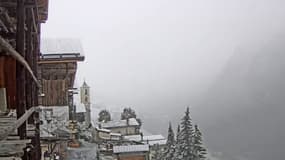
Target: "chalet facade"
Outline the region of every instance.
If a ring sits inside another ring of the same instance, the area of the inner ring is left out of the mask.
[[[41,81],[41,91],[45,94],[40,100],[40,104],[44,106],[69,106],[69,100],[68,102],[69,95],[68,91],[73,88],[74,84],[75,77],[77,69],[77,62],[84,60],[83,52],[80,41],[76,39],[42,39],[41,53],[38,70]]]
[[[37,70],[37,63],[40,53],[40,37],[41,23],[43,23],[47,20],[48,12],[48,0],[0,0],[0,102],[0,121],[1,125],[0,132],[0,156],[5,159],[33,159],[38,160],[41,156],[39,133],[38,113],[34,112],[38,110],[38,97],[40,84],[38,79]],[[31,146],[29,150],[24,150],[27,146]]]
[[[63,159],[66,158],[66,147],[71,146],[77,147],[80,145],[76,141],[77,132],[76,111],[73,101],[73,94],[75,93],[73,87],[77,69],[77,62],[84,60],[83,52],[82,50],[80,41],[76,39],[42,39],[41,54],[38,64],[38,70],[41,86],[40,91],[45,94],[40,98],[39,102],[41,106],[41,112],[40,114],[42,125],[40,126],[41,132],[42,152],[46,153],[45,158],[49,158],[56,155]]]

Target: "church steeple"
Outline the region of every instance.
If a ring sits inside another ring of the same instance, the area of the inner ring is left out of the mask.
[[[87,84],[85,80],[84,80],[83,84],[80,88],[81,102],[81,103],[87,105],[85,104],[90,104],[90,88]]]
[[[90,95],[90,88],[87,84],[85,80],[84,80],[83,84],[80,88],[81,102],[83,104],[84,104],[86,110],[85,117],[85,123],[87,128],[89,128],[91,124],[91,110]]]

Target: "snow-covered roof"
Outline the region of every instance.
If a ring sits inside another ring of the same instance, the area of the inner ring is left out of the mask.
[[[126,146],[114,146],[113,148],[113,152],[116,153],[124,153],[139,152],[148,152],[149,150],[149,146],[147,145],[128,145]]]
[[[151,135],[149,136],[143,136],[143,140],[145,141],[149,140],[147,141],[158,140],[163,140],[166,138],[164,136],[160,135]]]
[[[151,146],[157,144],[162,145],[166,144],[166,140],[167,141],[164,136],[160,135],[155,135],[143,136],[143,140],[141,136],[142,135],[127,135],[129,136],[124,136],[124,139],[132,141],[141,142],[143,142],[145,144],[149,144]]]
[[[111,136],[123,136],[119,133],[110,133]]]
[[[45,55],[48,54],[78,54],[82,56],[84,55],[81,43],[79,39],[65,38],[59,38],[61,39],[53,38],[47,38],[41,40],[41,53]]]
[[[127,125],[127,120],[114,120],[103,123],[101,123],[102,128],[116,128],[120,127],[133,126],[139,126],[139,124],[135,118],[130,118],[128,123]]]
[[[143,141],[148,141],[161,140],[165,140],[165,137],[161,135],[152,135],[148,136],[143,136]],[[141,135],[127,135],[129,136],[124,136],[124,138],[129,140],[136,141],[141,141]]]
[[[97,132],[98,131],[110,133],[111,131],[107,129],[100,128],[96,127]]]
[[[127,135],[129,136],[124,136],[124,139],[132,141],[137,141],[138,142],[142,140],[141,135]]]
[[[158,144],[159,145],[165,145],[167,141],[166,139],[162,140],[155,140],[143,142],[146,144],[149,144],[151,146]]]

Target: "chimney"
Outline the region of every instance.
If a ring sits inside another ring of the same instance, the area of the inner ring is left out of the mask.
[[[141,137],[141,141],[143,141],[143,133],[141,131],[140,135]]]

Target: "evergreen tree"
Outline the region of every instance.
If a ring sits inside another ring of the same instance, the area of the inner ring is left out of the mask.
[[[194,147],[195,159],[193,160],[205,160],[206,158],[206,153],[207,155],[206,149],[203,145],[202,140],[202,134],[198,127],[198,125],[195,125],[194,130]]]
[[[182,160],[182,156],[180,154],[181,149],[182,151],[182,146],[179,144],[182,144],[181,135],[180,125],[178,125],[177,129],[176,138],[175,149],[176,147],[174,155],[173,160]]]
[[[111,121],[111,116],[108,110],[103,110],[99,112],[99,116],[98,121],[101,122],[106,122]]]
[[[122,113],[121,114],[121,120],[127,120],[125,119],[135,118],[136,120],[137,117],[135,111],[131,108],[124,108]]]
[[[162,152],[160,147],[159,144],[155,144],[153,147],[153,154],[151,158],[153,160],[161,160],[162,158]]]
[[[169,123],[168,133],[167,144],[168,145],[173,145],[175,142],[175,137],[172,127],[171,123]]]
[[[168,136],[165,149],[164,150],[163,159],[166,160],[172,160],[174,156],[175,150],[175,137],[172,127],[171,123],[169,123],[168,134]]]
[[[181,130],[179,134],[179,137],[177,145],[177,150],[178,150],[175,154],[175,158],[179,160],[193,160],[194,156],[193,151],[194,147],[193,142],[193,129],[192,122],[190,116],[189,107],[187,107],[187,109],[183,118],[182,117],[181,126]]]
[[[180,134],[180,125],[177,126],[176,140],[178,142]]]

